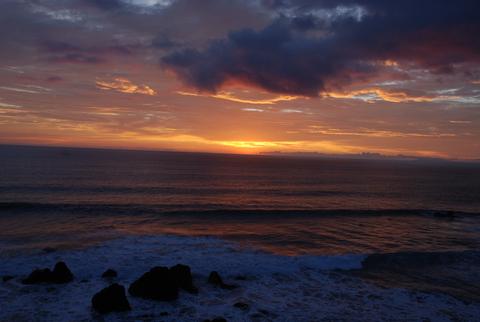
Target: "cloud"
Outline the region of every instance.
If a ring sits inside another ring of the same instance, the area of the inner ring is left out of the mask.
[[[125,6],[124,2],[120,0],[82,0],[85,4],[93,6],[103,10],[110,10],[119,9]]]
[[[39,94],[42,93],[36,90],[27,89],[23,88],[12,87],[4,86],[0,86],[0,89],[8,91],[18,92],[21,93],[35,94]]]
[[[367,89],[356,90],[348,92],[330,92],[322,94],[326,97],[336,98],[357,99],[362,100],[368,102],[372,102],[376,101],[381,100],[393,103],[418,102],[431,102],[435,100],[435,97],[421,96],[413,96],[401,91],[388,91],[378,88],[365,88]]]
[[[43,52],[48,53],[48,60],[52,62],[63,63],[74,63],[97,64],[107,61],[107,58],[113,56],[130,56],[132,53],[130,46],[121,45],[91,46],[83,47],[66,42],[58,41],[44,41],[41,47]]]
[[[170,49],[176,47],[180,45],[179,43],[171,39],[168,35],[164,34],[160,34],[155,37],[152,41],[152,46],[156,48],[163,49]]]
[[[133,84],[130,80],[122,78],[115,78],[112,82],[104,81],[97,81],[96,83],[97,87],[103,90],[113,90],[119,92],[131,94],[142,94],[151,96],[156,95],[156,92],[150,87],[146,85],[139,85]]]
[[[19,105],[6,103],[0,102],[0,108],[20,108],[23,107]]]
[[[381,130],[364,128],[345,130],[347,129],[327,128],[320,126],[314,126],[316,125],[308,127],[310,128],[305,132],[312,134],[319,134],[333,136],[359,136],[364,137],[387,138],[407,138],[411,137],[418,138],[437,138],[456,137],[457,135],[453,133],[440,133],[432,131],[428,133],[412,132],[408,132],[385,130]]]
[[[55,83],[63,81],[63,78],[59,76],[57,76],[53,75],[55,76],[50,76],[46,78],[46,81],[51,83]]]
[[[279,102],[292,101],[297,99],[300,97],[284,95],[271,98],[263,99],[249,99],[237,97],[232,93],[224,91],[213,94],[207,95],[195,93],[181,91],[177,91],[177,95],[178,94],[185,96],[209,97],[240,103],[256,105],[271,105],[275,104]]]
[[[473,123],[471,121],[463,120],[450,120],[449,123],[454,124],[469,124]]]
[[[241,110],[248,112],[257,112],[261,113],[265,112],[265,110],[257,108],[244,108]]]
[[[282,9],[285,14],[261,30],[245,29],[230,32],[226,38],[213,40],[204,49],[186,48],[169,53],[162,58],[162,66],[172,71],[187,85],[204,92],[217,93],[228,83],[233,81],[264,89],[270,92],[293,95],[316,96],[320,93],[343,88],[354,83],[368,80],[388,68],[420,68],[435,74],[452,74],[460,64],[476,63],[480,62],[480,43],[477,38],[480,33],[480,2],[469,0],[452,1],[448,0],[403,1],[357,0],[341,0],[337,1],[283,1],[270,4],[270,8]],[[361,8],[365,14],[352,18],[351,11],[356,8]],[[305,21],[298,27],[298,18],[314,21]],[[339,11],[334,15],[329,15],[327,9]]]

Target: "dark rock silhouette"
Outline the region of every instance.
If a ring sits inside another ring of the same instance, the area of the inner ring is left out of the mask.
[[[198,290],[194,285],[190,267],[186,265],[178,264],[170,268],[164,267],[154,267],[148,272],[142,275],[141,277],[131,284],[128,291],[134,296],[162,301],[172,301],[178,298],[179,288],[193,294],[197,294]]]
[[[231,290],[236,288],[237,286],[235,285],[225,284],[222,279],[218,272],[214,271],[212,271],[209,276],[208,281],[208,283],[221,287],[221,288]]]
[[[240,302],[238,302],[233,305],[233,306],[242,310],[247,310],[249,307],[250,306],[246,303]]]
[[[115,270],[111,269],[107,269],[102,275],[102,278],[114,278],[118,276],[117,272]]]
[[[211,320],[209,319],[207,319],[202,322],[226,322],[228,321],[224,318],[222,317],[218,317]]]
[[[58,262],[55,266],[53,271],[47,268],[43,269],[37,269],[32,272],[26,279],[22,280],[23,285],[24,284],[52,283],[60,284],[63,283],[67,283],[72,281],[74,276],[73,275],[67,266],[64,262]]]
[[[15,277],[10,275],[6,275],[2,277],[2,281],[5,282],[7,282],[13,279]]]
[[[166,267],[153,267],[150,271],[145,273],[138,279],[131,284],[128,290],[131,295],[143,298],[164,301],[172,301],[178,299],[178,284],[172,277],[170,270]]]
[[[125,290],[124,286],[115,283],[95,294],[92,299],[92,307],[99,313],[103,314],[111,312],[119,312],[131,310],[131,308],[125,294]]]
[[[55,283],[67,283],[72,281],[74,276],[70,270],[64,262],[59,262],[55,265],[52,276]]]
[[[172,277],[177,283],[178,287],[179,287],[188,292],[193,294],[197,294],[198,293],[198,289],[193,285],[193,280],[190,268],[189,266],[180,264],[178,264],[170,268],[170,272],[172,276]]]
[[[46,283],[50,283],[51,281],[52,272],[50,269],[46,268],[47,269],[37,269],[32,272],[27,278],[22,280],[23,285],[24,284],[29,284]]]

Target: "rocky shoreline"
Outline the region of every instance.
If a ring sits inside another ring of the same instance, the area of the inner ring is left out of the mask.
[[[154,267],[130,284],[128,288],[128,293],[132,296],[148,300],[172,302],[178,299],[180,290],[185,291],[191,294],[199,295],[199,290],[194,284],[190,267],[188,265],[178,264],[170,268],[160,266]],[[107,314],[113,312],[123,312],[133,310],[126,295],[125,287],[113,281],[119,274],[113,269],[109,268],[100,276],[108,280],[111,284],[93,295],[91,301],[93,309],[100,314]],[[61,261],[56,263],[53,271],[48,268],[34,270],[25,278],[21,280],[22,284],[30,285],[35,284],[66,284],[74,281],[74,276],[65,262]],[[209,275],[207,283],[225,290],[232,290],[239,286],[231,284],[225,284],[218,271],[212,271]],[[247,303],[237,302],[232,306],[238,309],[245,310],[249,308]],[[226,322],[227,320],[222,317],[215,317],[211,319],[204,319],[203,322]],[[2,281],[7,282],[13,279],[13,276],[4,276]],[[162,316],[169,315],[165,311]],[[239,279],[245,279],[240,276]]]
[[[0,275],[3,281],[0,285],[0,321],[80,321],[193,321],[371,321],[373,316],[377,320],[391,321],[400,318],[404,320],[449,321],[453,319],[471,321],[480,314],[480,303],[468,302],[437,292],[410,289],[404,285],[383,285],[358,274],[368,274],[377,278],[388,277],[388,273],[403,271],[409,266],[413,269],[412,261],[420,263],[416,254],[324,257],[306,256],[281,256],[235,248],[230,244],[216,239],[166,236],[125,238],[82,250],[42,252],[36,255],[1,258]],[[424,267],[439,262],[442,267],[465,262],[465,253],[427,255],[425,263],[415,271],[418,276],[429,271]]]

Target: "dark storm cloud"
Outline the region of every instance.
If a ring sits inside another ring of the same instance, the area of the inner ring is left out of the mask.
[[[409,0],[399,1],[362,0],[318,1],[300,0],[296,1],[265,1],[264,5],[282,15],[269,26],[259,31],[248,29],[231,32],[226,39],[213,40],[205,50],[190,48],[169,54],[162,59],[164,65],[175,72],[186,83],[202,91],[215,91],[228,81],[239,81],[274,92],[315,96],[326,89],[340,87],[372,76],[383,67],[378,62],[392,59],[406,65],[412,65],[437,73],[452,73],[458,64],[480,62],[480,1],[420,0]]]
[[[293,93],[313,96],[324,87],[324,79],[335,76],[349,78],[351,73],[361,74],[371,72],[373,66],[352,61],[337,59],[334,54],[321,41],[295,35],[289,30],[290,26],[282,22],[278,22],[261,31],[245,30],[230,33],[228,39],[213,42],[206,51],[201,51],[189,49],[166,56],[163,61],[167,66],[171,67],[189,84],[206,91],[214,91],[227,81],[233,79],[258,86],[272,92]]]

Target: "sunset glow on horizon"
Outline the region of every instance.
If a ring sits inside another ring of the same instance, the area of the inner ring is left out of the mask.
[[[0,4],[0,23],[6,32],[0,36],[2,47],[0,69],[0,144],[42,145],[255,154],[273,152],[314,152],[330,154],[373,153],[459,159],[480,159],[480,46],[477,38],[480,31],[479,6],[476,1],[427,1],[421,6],[415,1],[388,2],[368,0],[314,1],[201,1],[58,0],[20,1],[6,0]]]

